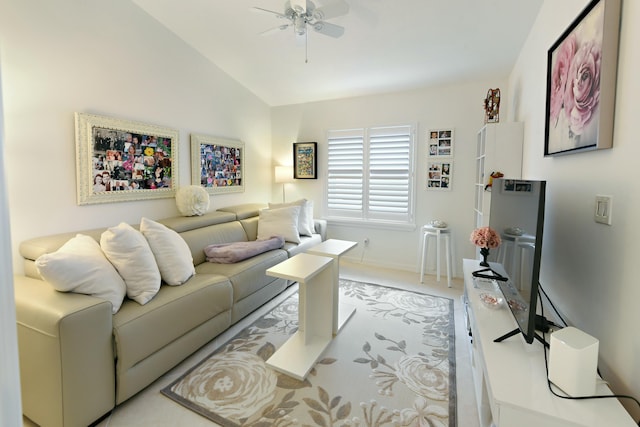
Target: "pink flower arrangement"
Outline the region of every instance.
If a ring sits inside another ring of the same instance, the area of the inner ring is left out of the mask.
[[[473,244],[479,247],[484,248],[497,248],[501,243],[501,239],[498,233],[493,229],[489,227],[482,227],[474,230],[471,235],[470,240]]]

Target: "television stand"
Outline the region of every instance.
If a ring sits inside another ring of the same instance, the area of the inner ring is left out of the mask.
[[[499,281],[508,281],[507,277],[503,276],[490,268],[486,268],[479,270],[475,271],[472,273],[473,277],[477,277]]]
[[[495,343],[501,342],[507,339],[520,333],[520,330],[521,329],[517,328],[493,340]],[[542,337],[539,334],[535,333],[533,337],[546,347],[549,348],[549,343]]]
[[[484,427],[600,427],[605,426],[628,427],[639,427],[617,399],[566,400],[552,395],[548,385],[544,354],[545,346],[536,341],[528,345],[523,337],[515,336],[503,342],[495,343],[493,338],[517,326],[514,317],[504,303],[498,308],[489,308],[480,300],[480,294],[487,290],[475,287],[472,273],[480,268],[478,260],[464,259],[465,294],[463,302],[471,337],[469,349],[472,376],[479,417],[479,426]],[[595,395],[612,395],[611,391],[604,382],[598,381]]]
[[[550,324],[548,320],[544,316],[536,314],[535,321],[535,327],[536,331],[540,331],[546,333],[550,331]],[[498,338],[494,339],[494,342],[500,342],[513,336],[518,334],[520,331],[519,327],[510,332],[501,336]],[[543,337],[536,333],[535,332],[534,338],[544,345],[546,348],[550,347],[548,342]]]

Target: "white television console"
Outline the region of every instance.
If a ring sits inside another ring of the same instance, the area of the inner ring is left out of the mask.
[[[471,340],[470,349],[471,366],[481,427],[553,427],[578,426],[601,427],[606,426],[627,427],[638,426],[616,398],[580,400],[566,400],[553,395],[548,388],[543,345],[536,340],[528,345],[521,334],[497,343],[493,340],[518,327],[504,300],[497,308],[487,307],[480,299],[480,295],[484,290],[475,287],[472,272],[480,269],[478,260],[464,259],[465,294],[463,298]],[[603,382],[599,382],[596,394],[613,394]],[[496,294],[501,292],[496,288]]]

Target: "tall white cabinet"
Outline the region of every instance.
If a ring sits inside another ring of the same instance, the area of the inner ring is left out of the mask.
[[[492,172],[502,172],[506,178],[521,178],[522,172],[523,128],[523,122],[507,122],[487,124],[481,128],[477,136],[475,191],[475,227],[489,226],[490,191],[484,191]]]

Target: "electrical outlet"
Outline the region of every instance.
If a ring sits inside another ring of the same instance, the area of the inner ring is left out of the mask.
[[[612,201],[612,196],[598,195],[596,197],[595,205],[594,220],[599,223],[602,223],[607,225],[611,225]]]
[[[365,247],[369,246],[370,241],[368,237],[365,237],[363,241]]]

